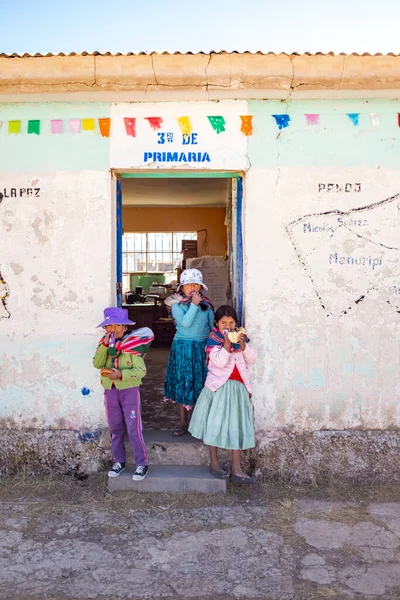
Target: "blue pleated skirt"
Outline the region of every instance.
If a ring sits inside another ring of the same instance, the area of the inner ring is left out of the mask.
[[[168,362],[164,391],[164,400],[184,405],[189,410],[194,406],[203,388],[207,373],[205,346],[205,341],[200,341],[175,339],[172,344]]]
[[[248,391],[243,383],[233,380],[229,380],[214,393],[205,387],[199,397],[189,425],[189,430],[193,437],[200,439],[207,445],[230,450],[243,450],[255,447],[255,439],[252,415],[252,407]]]

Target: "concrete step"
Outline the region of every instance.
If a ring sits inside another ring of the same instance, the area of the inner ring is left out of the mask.
[[[210,460],[208,448],[204,445],[202,441],[194,438],[188,433],[179,437],[173,437],[170,430],[144,430],[144,436],[150,464],[155,465],[187,465],[208,466]],[[125,444],[128,462],[134,462],[131,448],[127,436],[125,436]],[[222,463],[228,461],[230,457],[229,452],[221,451],[220,455]]]
[[[189,432],[184,435],[179,437],[173,437],[170,431],[150,431],[144,431],[144,435],[150,463],[157,465],[188,465],[207,466],[209,463],[209,451],[202,441],[192,437]]]
[[[133,481],[132,476],[134,468],[128,467],[118,478],[108,478],[108,487],[110,491],[127,490],[132,490],[138,492],[162,492],[177,493],[182,492],[213,493],[225,493],[227,489],[227,480],[221,480],[214,478],[206,467],[193,465],[150,465],[147,477],[141,481]]]

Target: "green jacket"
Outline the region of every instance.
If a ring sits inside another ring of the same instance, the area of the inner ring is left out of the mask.
[[[133,387],[137,387],[141,385],[142,380],[146,373],[146,367],[142,357],[124,352],[121,352],[118,358],[118,368],[122,374],[122,380],[111,380],[106,377],[101,376],[101,384],[106,389],[111,389],[113,382],[117,389],[125,389]],[[100,343],[93,359],[93,366],[98,369],[107,368],[114,368],[114,357],[108,356],[107,347]]]

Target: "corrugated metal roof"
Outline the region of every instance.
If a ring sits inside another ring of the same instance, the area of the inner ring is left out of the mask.
[[[205,51],[193,52],[189,51],[185,52],[153,51],[140,51],[123,53],[121,52],[99,51],[89,52],[88,51],[64,53],[64,52],[55,53],[49,52],[45,54],[39,53],[32,54],[30,53],[0,53],[0,57],[12,58],[37,57],[72,56],[128,56],[151,55],[199,55],[222,54],[271,55],[277,56],[281,55],[288,56],[358,56],[400,56],[400,54],[394,53],[368,53],[370,52],[359,53],[355,52],[351,53],[319,52],[294,52],[290,53],[284,52],[277,53],[273,52],[253,51],[211,51]]]

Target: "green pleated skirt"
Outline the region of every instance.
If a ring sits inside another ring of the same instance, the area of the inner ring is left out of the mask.
[[[255,447],[255,440],[252,413],[252,407],[248,392],[244,384],[234,380],[229,380],[215,392],[204,387],[197,401],[189,426],[189,430],[193,437],[203,440],[206,445],[233,450],[243,450]]]

